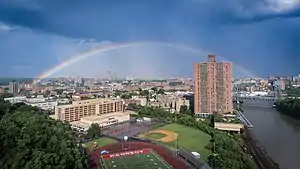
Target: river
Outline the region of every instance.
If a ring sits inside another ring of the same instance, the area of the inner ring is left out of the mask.
[[[295,120],[285,115],[280,114],[271,108],[253,107],[249,107],[243,106],[244,114],[247,118],[254,126],[252,130],[256,137],[265,148],[268,153],[273,160],[278,163],[281,169],[300,169],[300,121]]]

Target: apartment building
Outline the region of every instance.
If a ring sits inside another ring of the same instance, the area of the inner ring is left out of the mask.
[[[171,112],[179,112],[181,106],[186,105],[188,107],[190,106],[189,102],[190,101],[185,99],[185,98],[173,95],[160,95],[162,96],[158,96],[156,101],[149,102],[149,106],[158,107],[166,109],[171,110]]]
[[[0,94],[1,94],[5,92],[5,88],[4,87],[0,87]]]
[[[10,82],[9,85],[9,91],[10,93],[15,95],[19,93],[20,91],[20,89],[19,82],[12,81],[14,82]]]
[[[82,100],[74,101],[70,104],[59,105],[55,107],[55,117],[63,121],[73,122],[74,121],[78,121],[83,117],[91,116],[96,115],[101,116],[99,115],[110,113],[123,111],[123,102],[121,99],[115,98],[106,99],[100,98],[102,99],[96,99]]]
[[[201,114],[205,115],[215,112],[221,113],[232,112],[233,108],[232,95],[231,70],[231,63],[227,62],[217,62],[215,55],[208,55],[208,59],[207,62],[200,63],[196,63],[194,66],[194,110],[196,114]]]

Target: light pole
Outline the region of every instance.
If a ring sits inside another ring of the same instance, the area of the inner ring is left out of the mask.
[[[178,142],[178,134],[177,136],[175,132],[174,134],[174,137],[176,137],[176,143],[175,141],[176,147],[176,157],[178,155],[178,151],[179,147]],[[177,115],[179,114],[175,113],[175,124],[177,124]]]
[[[124,151],[124,143],[126,146],[126,141],[128,140],[128,136],[124,136],[122,144],[122,151]]]

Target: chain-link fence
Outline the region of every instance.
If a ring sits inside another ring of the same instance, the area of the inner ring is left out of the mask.
[[[158,128],[167,124],[169,124],[167,122],[155,119],[150,119],[146,120],[140,119],[134,119],[120,123],[110,125],[102,129],[102,134],[108,136],[113,137],[119,139],[123,139],[125,135],[126,136],[130,137],[134,137],[142,133],[144,133],[153,129]]]

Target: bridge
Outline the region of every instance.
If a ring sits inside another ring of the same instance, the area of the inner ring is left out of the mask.
[[[241,105],[249,106],[266,107],[273,107],[273,105],[277,100],[278,98],[275,96],[249,96],[241,95],[237,95],[233,97],[233,99],[242,103]]]

